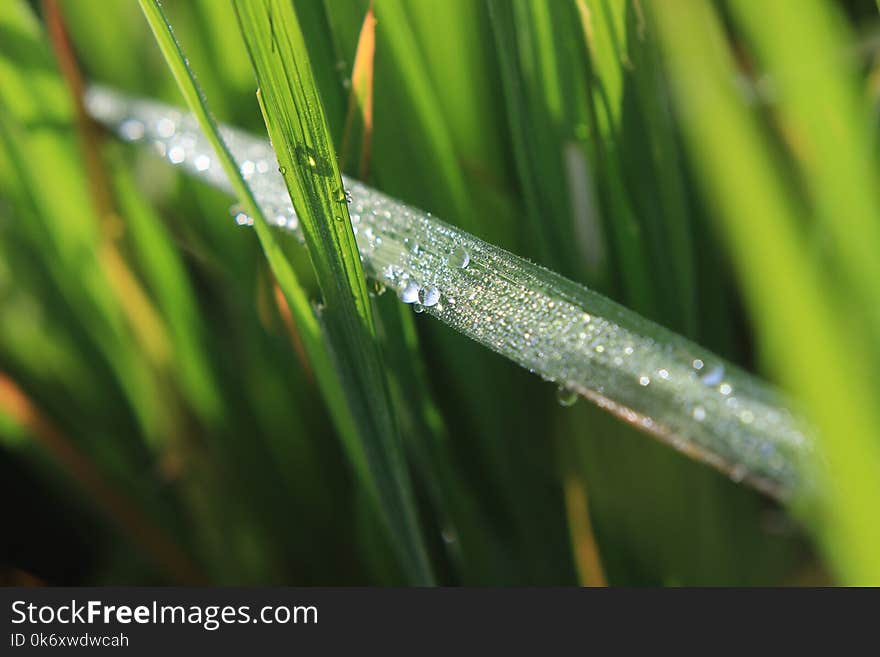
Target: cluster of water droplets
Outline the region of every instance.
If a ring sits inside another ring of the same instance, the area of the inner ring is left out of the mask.
[[[761,382],[696,345],[660,327],[596,293],[492,245],[345,176],[338,201],[347,203],[363,266],[377,294],[389,288],[416,312],[430,315],[559,386],[558,402],[570,406],[582,395],[676,448],[774,494],[787,494],[798,487],[800,465],[811,448],[801,426],[775,392]],[[86,101],[94,117],[116,130],[124,140],[148,142],[162,156],[223,190],[232,191],[217,157],[191,117],[162,105],[129,99],[109,91],[93,88]],[[270,143],[230,128],[220,130],[269,222],[303,240],[300,228]],[[241,210],[232,211],[239,226],[254,222]]]

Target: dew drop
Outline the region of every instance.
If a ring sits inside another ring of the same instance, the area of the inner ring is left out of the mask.
[[[328,164],[318,152],[308,146],[300,145],[295,148],[296,158],[300,163],[319,175],[326,176],[330,174],[330,168]]]
[[[378,297],[385,293],[386,289],[386,286],[378,280],[373,280],[370,291],[372,295]]]
[[[644,387],[648,386],[650,383],[650,378],[647,376],[641,376],[639,379],[639,384]]]
[[[185,159],[185,149],[180,145],[175,145],[168,150],[168,160],[174,164],[178,164],[182,163]]]
[[[557,401],[562,407],[571,407],[577,402],[578,396],[575,391],[564,386],[559,386],[556,393]]]
[[[130,141],[137,141],[143,138],[145,131],[144,124],[135,119],[127,119],[119,126],[119,132],[123,139]]]
[[[705,419],[706,415],[705,409],[701,406],[696,406],[693,410],[692,414],[694,419],[699,422],[701,422]]]
[[[159,120],[156,125],[156,130],[159,137],[166,139],[173,136],[176,130],[176,126],[172,120],[166,117]]]
[[[416,304],[413,304],[413,309],[415,313],[419,314],[425,312],[425,308],[422,304],[418,303],[414,303]]]
[[[286,167],[282,166],[280,166],[278,167],[278,171],[281,175],[285,175],[287,171],[286,172]]]
[[[704,385],[712,387],[719,384],[721,382],[724,375],[724,366],[718,365],[702,376],[700,380]]]
[[[424,287],[419,290],[418,295],[418,299],[421,304],[427,307],[436,305],[440,299],[441,294],[438,288],[432,286],[426,288]]]
[[[419,285],[413,281],[408,281],[400,291],[399,297],[403,302],[408,304],[417,302],[419,299]]]
[[[196,157],[194,161],[195,168],[199,171],[205,171],[209,169],[211,164],[211,161],[209,156],[203,154]]]
[[[457,247],[448,255],[447,262],[450,267],[463,269],[467,267],[470,261],[470,257],[468,251],[461,247]]]

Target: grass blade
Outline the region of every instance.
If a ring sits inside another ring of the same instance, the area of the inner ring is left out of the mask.
[[[803,495],[811,482],[801,479],[800,464],[811,445],[775,391],[719,357],[596,293],[350,179],[344,179],[352,198],[352,222],[358,229],[358,244],[368,275],[395,290],[403,301],[415,304],[416,310],[436,317],[472,339],[555,383],[581,394],[626,421],[691,456],[725,470],[737,481],[746,480],[766,492],[782,496]],[[286,197],[282,178],[270,166],[260,177],[260,204],[276,208]],[[120,106],[116,116],[162,116],[162,107],[146,101],[127,102],[115,97]],[[182,155],[182,165],[198,174],[195,164],[206,147],[197,133],[181,135],[190,145]],[[253,153],[258,148],[253,139],[236,132],[236,146]],[[148,142],[167,144],[153,129],[145,135]],[[93,111],[103,121],[110,119],[97,105]]]
[[[418,526],[410,482],[373,325],[372,310],[348,211],[348,206],[320,96],[312,76],[306,47],[296,14],[289,2],[236,2],[235,5],[258,81],[264,117],[295,209],[323,297],[321,318],[347,399],[360,433],[362,447],[372,478],[371,483],[388,527],[399,540],[405,567],[413,581],[425,584],[433,580]]]
[[[855,584],[880,583],[880,530],[874,518],[880,499],[880,452],[876,440],[876,428],[880,423],[875,401],[870,394],[872,377],[862,360],[850,357],[840,336],[850,336],[848,327],[842,326],[829,290],[807,258],[810,251],[798,230],[799,214],[791,191],[774,165],[775,159],[756,118],[734,86],[736,71],[718,18],[708,3],[660,2],[651,5],[657,23],[661,46],[674,81],[678,104],[687,117],[685,135],[707,191],[714,198],[757,324],[765,356],[789,387],[803,399],[823,437],[818,444],[827,459],[827,476],[822,479],[822,493],[828,497],[818,509],[820,516],[814,519],[843,579]]]

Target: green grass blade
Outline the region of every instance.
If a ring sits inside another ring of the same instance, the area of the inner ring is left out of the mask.
[[[237,195],[255,222],[255,226],[267,258],[295,315],[309,356],[318,360],[313,365],[319,377],[327,370],[326,363],[327,355],[322,346],[319,325],[313,313],[307,296],[274,234],[269,230],[267,222],[242,176],[239,168],[218,131],[191,70],[158,2],[151,0],[141,0],[141,6],[186,101],[202,129],[216,151],[223,167]]]
[[[412,491],[374,329],[372,311],[330,133],[308,59],[308,54],[296,14],[290,3],[270,1],[234,3],[260,87],[264,117],[297,215],[323,297],[322,321],[348,401],[360,433],[377,500],[411,579],[424,584],[433,581],[418,525]]]
[[[880,331],[880,261],[880,195],[877,191],[877,182],[880,177],[873,112],[860,85],[855,62],[847,56],[847,48],[855,41],[840,14],[829,3],[815,0],[780,0],[768,4],[764,11],[756,13],[749,1],[735,0],[730,3],[734,18],[755,50],[757,61],[772,88],[772,106],[781,128],[789,137],[793,159],[816,211],[816,241],[830,259],[843,288],[852,298],[851,312],[866,316],[872,325],[866,336],[869,340]]]
[[[114,190],[121,216],[125,218],[128,240],[140,271],[166,321],[173,348],[174,371],[180,379],[182,389],[195,410],[207,422],[215,421],[222,416],[222,404],[204,346],[205,328],[201,321],[195,294],[182,261],[173,247],[172,238],[152,208],[136,187],[131,175],[126,169],[119,167],[114,174]]]
[[[842,579],[855,584],[877,584],[880,580],[880,527],[876,522],[876,510],[880,504],[880,451],[875,437],[880,418],[871,391],[876,389],[863,361],[847,352],[851,334],[839,316],[820,271],[808,259],[809,250],[798,231],[799,218],[792,195],[774,164],[775,159],[757,120],[734,85],[736,70],[718,18],[709,4],[660,1],[651,5],[680,108],[685,116],[685,134],[707,194],[714,199],[757,325],[765,356],[789,387],[800,395],[822,435],[819,445],[827,458],[827,471],[822,492],[826,498],[818,508],[819,518],[811,517]]]
[[[142,0],[141,6],[163,53],[185,98],[199,125],[214,149],[236,194],[255,223],[255,228],[267,259],[295,318],[307,354],[340,436],[350,446],[357,444],[352,416],[339,389],[339,383],[324,344],[319,323],[313,312],[307,295],[275,234],[269,228],[267,222],[219,132],[186,59],[158,3],[152,0]],[[352,449],[351,453],[356,471],[364,472],[366,460]]]

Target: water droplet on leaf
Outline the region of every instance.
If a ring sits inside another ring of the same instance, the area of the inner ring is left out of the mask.
[[[571,407],[577,402],[578,396],[575,391],[564,386],[559,386],[556,393],[558,403],[564,407]]]
[[[428,307],[436,305],[440,299],[441,294],[438,288],[432,286],[430,287],[424,287],[419,290],[418,295],[419,302],[424,306]]]
[[[701,382],[705,385],[711,387],[717,385],[721,382],[724,375],[724,366],[718,365],[713,368],[701,377]]]
[[[419,298],[419,285],[413,281],[408,281],[401,290],[399,295],[401,300],[405,303],[415,303]]]
[[[457,247],[448,255],[447,262],[451,268],[466,268],[470,261],[470,257],[468,251],[461,247]]]

